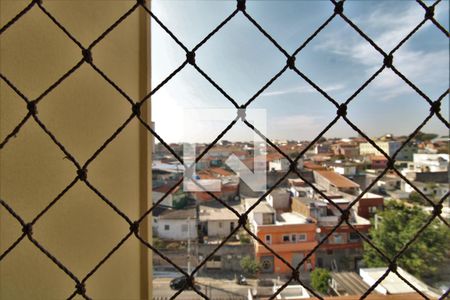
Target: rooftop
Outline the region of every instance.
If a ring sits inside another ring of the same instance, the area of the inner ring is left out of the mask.
[[[196,213],[195,208],[188,208],[186,209],[168,210],[164,212],[159,215],[159,219],[178,220],[187,220],[188,218],[193,219],[197,218],[196,217]]]
[[[200,206],[200,220],[202,221],[215,220],[219,221],[226,220],[238,220],[238,217],[229,209],[225,207],[218,207]]]
[[[363,281],[361,277],[357,274],[353,272],[343,272],[335,273],[331,273],[332,279],[338,284],[336,292],[340,295],[361,295],[365,293],[369,289],[369,285]]]
[[[413,289],[393,272],[389,272],[389,274],[383,280],[375,290],[383,294],[396,294],[415,293],[415,290]],[[360,268],[360,274],[363,279],[366,283],[370,285],[374,283],[386,272],[387,268]],[[438,296],[431,292],[427,285],[404,270],[399,267],[397,269],[398,273],[413,285],[419,290],[430,295],[432,297]]]
[[[264,200],[262,200],[252,211],[252,212],[257,213],[275,213],[275,211],[273,207],[268,203]],[[244,202],[245,206],[246,211],[247,210],[257,202],[259,198],[245,198]]]
[[[308,222],[307,218],[302,215],[295,212],[284,212],[286,213],[281,213],[277,215],[276,220],[276,225],[287,225],[302,224],[306,224],[311,222]]]
[[[337,187],[344,188],[358,188],[359,186],[358,184],[343,176],[333,171],[321,170],[317,170],[313,172],[315,172],[324,178]]]

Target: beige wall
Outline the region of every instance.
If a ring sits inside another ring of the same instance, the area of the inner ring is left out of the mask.
[[[130,104],[85,63],[73,74],[38,104],[38,116],[81,164],[124,122],[131,112]],[[33,226],[33,236],[81,280],[129,231],[129,225],[80,181]],[[35,122],[31,118],[17,135],[0,151],[0,195],[27,223],[76,177],[76,168]],[[68,39],[36,6],[0,36],[1,72],[15,84],[29,99],[34,99],[82,58],[80,49]],[[125,129],[87,169],[90,182],[133,220],[137,219],[150,203],[150,137],[135,118]],[[148,19],[142,10],[137,10],[93,49],[93,62],[134,99],[142,97],[149,90],[148,62],[149,30]],[[75,283],[26,238],[0,262],[0,299],[66,299],[74,290]],[[94,299],[150,299],[151,251],[146,250],[132,235],[122,246],[86,283],[87,294]],[[136,1],[44,1],[43,4],[85,47],[133,5]],[[0,142],[26,114],[26,104],[0,79]],[[21,226],[0,205],[0,254],[21,234]],[[30,2],[0,0],[0,27],[5,24]],[[148,239],[147,223],[143,223],[140,233]],[[144,117],[149,118],[149,108],[145,108]]]

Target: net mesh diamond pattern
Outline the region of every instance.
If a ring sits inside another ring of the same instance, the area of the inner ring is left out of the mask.
[[[294,281],[298,282],[317,298],[323,297],[299,279],[300,269],[314,253],[337,229],[342,223],[348,225],[384,259],[389,267],[383,275],[362,295],[361,299],[367,297],[390,272],[394,273],[424,298],[429,299],[426,295],[400,274],[397,270],[397,260],[429,225],[437,217],[448,227],[448,223],[441,215],[444,201],[449,197],[448,192],[436,203],[430,199],[395,167],[396,156],[428,122],[435,115],[446,128],[450,128],[447,120],[441,115],[441,104],[444,98],[448,96],[449,90],[444,90],[439,98],[433,100],[426,94],[395,66],[395,54],[425,23],[432,23],[442,34],[442,38],[448,39],[449,33],[434,17],[434,11],[440,0],[428,5],[419,0],[416,4],[423,8],[424,19],[390,51],[383,50],[360,28],[345,14],[345,1],[330,0],[330,16],[292,53],[288,53],[252,16],[252,12],[246,8],[246,0],[237,0],[235,9],[216,27],[194,47],[190,50],[177,37],[151,10],[145,0],[130,2],[130,8],[112,24],[89,45],[84,45],[53,15],[46,8],[45,1],[33,0],[21,11],[0,29],[1,36],[31,11],[36,10],[44,15],[80,49],[79,61],[33,100],[25,94],[4,74],[0,73],[1,80],[15,92],[26,105],[27,113],[17,125],[0,143],[0,150],[8,146],[8,142],[20,133],[22,127],[28,122],[35,122],[73,165],[75,177],[48,205],[31,220],[24,220],[10,204],[14,199],[0,199],[0,204],[22,226],[22,234],[0,254],[0,263],[7,256],[25,239],[29,240],[74,282],[74,290],[68,292],[67,298],[71,299],[78,295],[90,300],[89,291],[86,285],[92,275],[130,238],[136,238],[151,251],[169,263],[187,278],[188,285],[174,294],[171,299],[175,298],[186,289],[190,288],[198,294],[199,298],[209,299],[194,283],[193,278],[206,263],[238,230],[243,229],[259,243],[289,268],[292,273],[290,277],[269,299],[273,299],[288,285]],[[250,107],[254,101],[285,72],[294,72],[325,98],[336,110],[336,115],[329,123],[296,158],[292,159],[243,117],[237,116],[195,160],[197,163],[237,122],[241,121],[254,131],[279,153],[289,161],[291,167],[281,178],[260,197],[258,201],[244,213],[240,213],[227,203],[210,192],[206,192],[236,215],[239,219],[238,226],[207,256],[189,274],[140,235],[140,224],[166,197],[182,183],[182,178],[157,202],[137,220],[132,220],[92,184],[88,174],[89,166],[121,133],[133,119],[137,119],[180,163],[184,164],[183,160],[141,116],[141,107],[187,65],[191,66],[227,99],[227,103],[238,111]],[[46,96],[85,64],[94,70],[130,104],[130,115],[122,125],[110,136],[105,138],[104,142],[84,164],[77,160],[39,117],[38,110],[40,103],[46,100]],[[82,182],[98,196],[98,201],[103,201],[121,218],[129,224],[129,231],[95,266],[85,277],[78,277],[34,237],[33,227],[78,182]],[[252,232],[247,225],[248,214],[290,174],[295,174],[325,199],[340,212],[342,216],[334,228],[296,265],[292,265]],[[121,23],[138,10],[142,10],[175,41],[186,54],[186,59],[166,78],[152,89],[150,93],[141,99],[134,99],[129,95],[99,67],[95,63],[95,47],[103,41]],[[203,46],[232,19],[239,14],[243,15],[250,26],[254,26],[279,52],[286,60],[286,65],[241,106],[196,63],[196,52]],[[362,193],[345,209],[341,208],[301,174],[297,168],[297,161],[340,119],[344,120],[348,125],[362,136],[388,160],[388,165]],[[296,66],[296,59],[313,39],[336,18],[340,18],[364,39],[380,56],[380,65],[377,71],[371,76],[342,104],[337,101]],[[425,223],[394,257],[389,257],[349,221],[349,210],[390,170],[394,172],[426,200],[434,209]],[[409,136],[399,149],[391,157],[384,151],[347,117],[347,108],[368,85],[386,68],[390,69],[420,96],[429,106],[429,114]],[[449,290],[440,297],[447,298]]]

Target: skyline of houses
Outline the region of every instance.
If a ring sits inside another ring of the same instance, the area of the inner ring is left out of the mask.
[[[272,190],[256,206],[256,202],[265,192],[253,192],[239,176],[235,169],[226,164],[227,158],[233,153],[252,171],[254,154],[252,143],[222,141],[211,149],[196,165],[196,179],[219,180],[222,189],[210,193],[200,190],[183,192],[183,184],[174,189],[170,189],[184,176],[184,166],[178,162],[158,144],[155,148],[153,164],[153,198],[160,200],[164,192],[172,191],[162,203],[163,207],[154,210],[153,226],[155,237],[171,242],[189,242],[197,247],[197,259],[206,256],[211,247],[228,238],[224,245],[203,268],[239,271],[240,265],[235,263],[248,254],[261,264],[261,273],[278,275],[289,274],[291,270],[286,263],[296,266],[302,262],[301,272],[307,274],[317,267],[326,268],[336,272],[356,272],[363,267],[363,235],[367,237],[370,228],[376,225],[376,214],[384,209],[385,200],[400,199],[407,202],[415,190],[392,170],[387,171],[375,185],[371,183],[388,165],[388,160],[363,138],[321,140],[306,152],[306,143],[291,141],[276,141],[276,145],[292,160],[304,151],[296,166],[301,178],[291,171],[289,159],[267,146],[265,166],[268,190],[278,181],[278,186]],[[448,180],[449,153],[443,153],[443,143],[448,146],[448,139],[437,138],[435,143],[431,141],[415,141],[398,151],[405,138],[386,135],[375,140],[376,144],[390,156],[397,153],[395,167],[422,192],[435,200],[449,192]],[[268,249],[241,229],[236,229],[239,225],[239,214],[246,213],[249,208],[247,228],[261,241],[273,250]],[[342,212],[349,207],[347,221],[341,224]],[[171,144],[177,153],[182,154],[182,144]],[[448,203],[443,209],[443,217],[450,217]],[[201,144],[196,146],[198,154],[208,146]],[[220,199],[235,212],[214,199],[213,195]],[[363,196],[358,197],[368,186],[372,186]],[[308,256],[321,241],[321,246]],[[281,261],[272,251],[280,256]]]

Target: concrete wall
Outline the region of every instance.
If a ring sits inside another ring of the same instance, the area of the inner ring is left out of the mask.
[[[196,221],[192,219],[193,220],[184,220],[162,219],[157,220],[157,233],[160,238],[169,240],[184,241],[189,239],[189,236],[192,240],[197,238],[197,234]],[[167,231],[165,228],[168,224],[169,228]],[[184,227],[189,224],[189,228]],[[187,229],[183,232],[183,227]]]
[[[229,235],[231,231],[231,223],[235,224],[233,228],[236,228],[238,224],[238,220],[237,219],[235,220],[219,220],[217,221],[209,220],[207,224],[208,228],[208,236],[211,237],[225,237]]]
[[[158,205],[163,205],[171,207],[173,206],[173,198],[172,194],[170,194]],[[153,203],[155,203],[159,201],[165,194],[165,193],[158,192],[152,191],[152,197]]]
[[[37,107],[39,118],[82,165],[131,114],[130,104],[87,64],[83,64],[75,73],[41,100]],[[82,182],[78,182],[33,225],[33,237],[81,280],[129,232],[129,225]],[[64,154],[31,118],[0,152],[0,195],[27,223],[40,212],[77,176],[77,170]],[[30,99],[35,99],[82,58],[81,50],[35,5],[32,9],[0,36],[1,45],[0,71]],[[149,135],[134,119],[127,127],[98,157],[88,168],[88,180],[100,191],[133,220],[137,219],[151,202],[150,189],[151,185]],[[149,23],[144,12],[136,11],[92,50],[94,63],[100,68],[132,97],[137,100],[149,91]],[[0,299],[67,299],[75,289],[75,282],[26,238],[0,262]],[[151,280],[151,251],[147,251],[137,239],[131,236],[114,255],[110,257],[86,283],[86,294],[95,299],[151,299],[149,284]],[[84,46],[88,45],[130,8],[136,1],[43,1],[43,6],[55,16]],[[27,113],[26,103],[0,79],[0,140],[4,139]],[[21,225],[0,206],[0,253],[7,249],[22,233]],[[32,1],[0,1],[0,27],[4,25]],[[146,239],[151,239],[148,235],[146,219],[141,227],[141,235]],[[149,120],[149,108],[143,107],[143,116]]]

